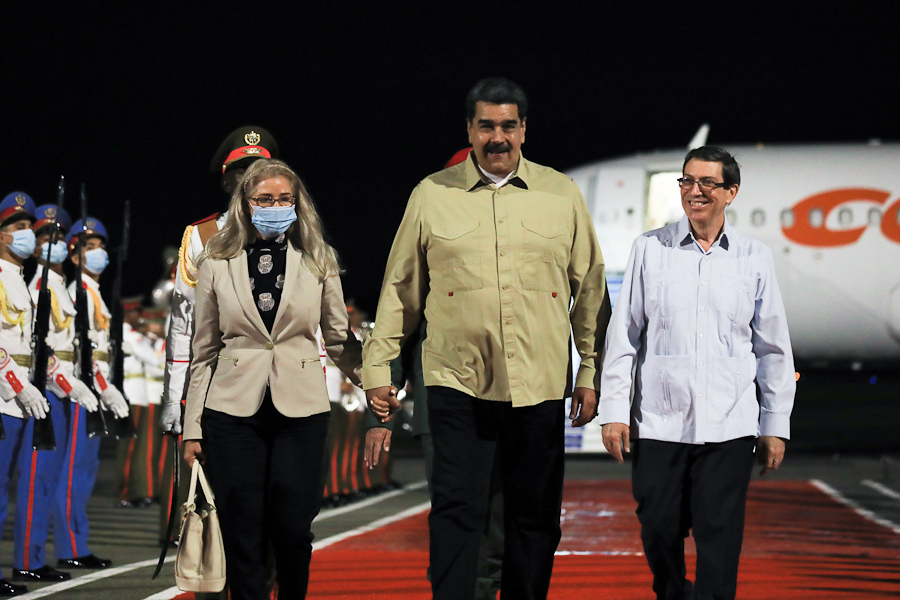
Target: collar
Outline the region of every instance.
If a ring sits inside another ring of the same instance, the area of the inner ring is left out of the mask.
[[[695,243],[695,238],[691,229],[688,217],[684,215],[677,225],[676,239],[679,240],[679,246],[686,246]],[[726,216],[723,228],[719,235],[710,247],[710,250],[717,245],[724,250],[729,250],[729,236],[733,236],[734,230],[730,225]]]
[[[471,191],[486,185],[495,185],[500,188],[506,182],[522,189],[529,189],[527,182],[530,178],[530,164],[521,153],[518,167],[507,177],[505,182],[503,180],[498,184],[487,177],[484,173],[483,169],[477,163],[477,159],[473,150],[466,162],[466,191]]]
[[[21,276],[23,272],[23,266],[11,262],[4,259],[0,259],[0,270],[5,271],[9,271],[18,273]]]
[[[93,278],[86,274],[82,273],[82,279],[83,285],[91,288],[96,291],[99,291],[99,282],[95,281]]]

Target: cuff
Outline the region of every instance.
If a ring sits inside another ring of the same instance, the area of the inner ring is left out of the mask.
[[[600,386],[599,373],[594,367],[582,364],[579,369],[577,376],[575,380],[574,387],[580,387],[599,390]]]
[[[630,402],[626,400],[619,400],[605,399],[601,397],[599,404],[598,420],[601,425],[609,423],[620,423],[630,425]]]
[[[364,367],[362,371],[362,389],[367,390],[379,387],[388,386],[392,385],[390,366],[386,365],[383,366],[376,366]]]
[[[790,439],[790,422],[789,415],[770,412],[761,406],[760,415],[760,436],[773,436],[785,439]]]

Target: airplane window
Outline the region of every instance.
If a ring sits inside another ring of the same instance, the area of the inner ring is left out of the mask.
[[[737,214],[735,210],[731,209],[726,209],[725,213],[728,221],[732,226],[736,226],[737,222]]]
[[[838,221],[841,226],[848,226],[852,224],[853,218],[853,214],[851,209],[847,208],[842,208],[838,213]]]
[[[794,223],[794,214],[792,209],[786,209],[781,212],[781,223],[782,227],[787,228],[793,227]]]
[[[881,222],[882,216],[881,210],[877,208],[871,208],[868,213],[868,224],[872,226],[880,226]]]
[[[821,208],[816,208],[809,211],[809,223],[812,227],[817,228],[822,227],[823,223],[823,212]]]
[[[751,222],[754,226],[759,227],[763,226],[765,223],[765,214],[763,210],[759,209],[754,209],[751,214]]]

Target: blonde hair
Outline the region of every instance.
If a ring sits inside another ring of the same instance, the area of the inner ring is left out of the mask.
[[[224,227],[209,239],[200,260],[207,258],[220,259],[230,259],[238,256],[241,252],[256,235],[251,219],[252,213],[247,199],[254,196],[258,187],[263,181],[280,177],[289,180],[292,192],[296,199],[295,208],[297,220],[291,224],[286,233],[288,239],[295,249],[301,252],[304,264],[321,278],[341,273],[335,250],[324,241],[321,221],[313,203],[302,181],[296,173],[280,160],[260,158],[249,166],[231,198]]]

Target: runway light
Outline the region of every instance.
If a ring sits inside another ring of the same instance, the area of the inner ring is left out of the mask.
[[[874,385],[877,381],[877,377],[876,375],[872,375],[869,379],[869,383]]]

